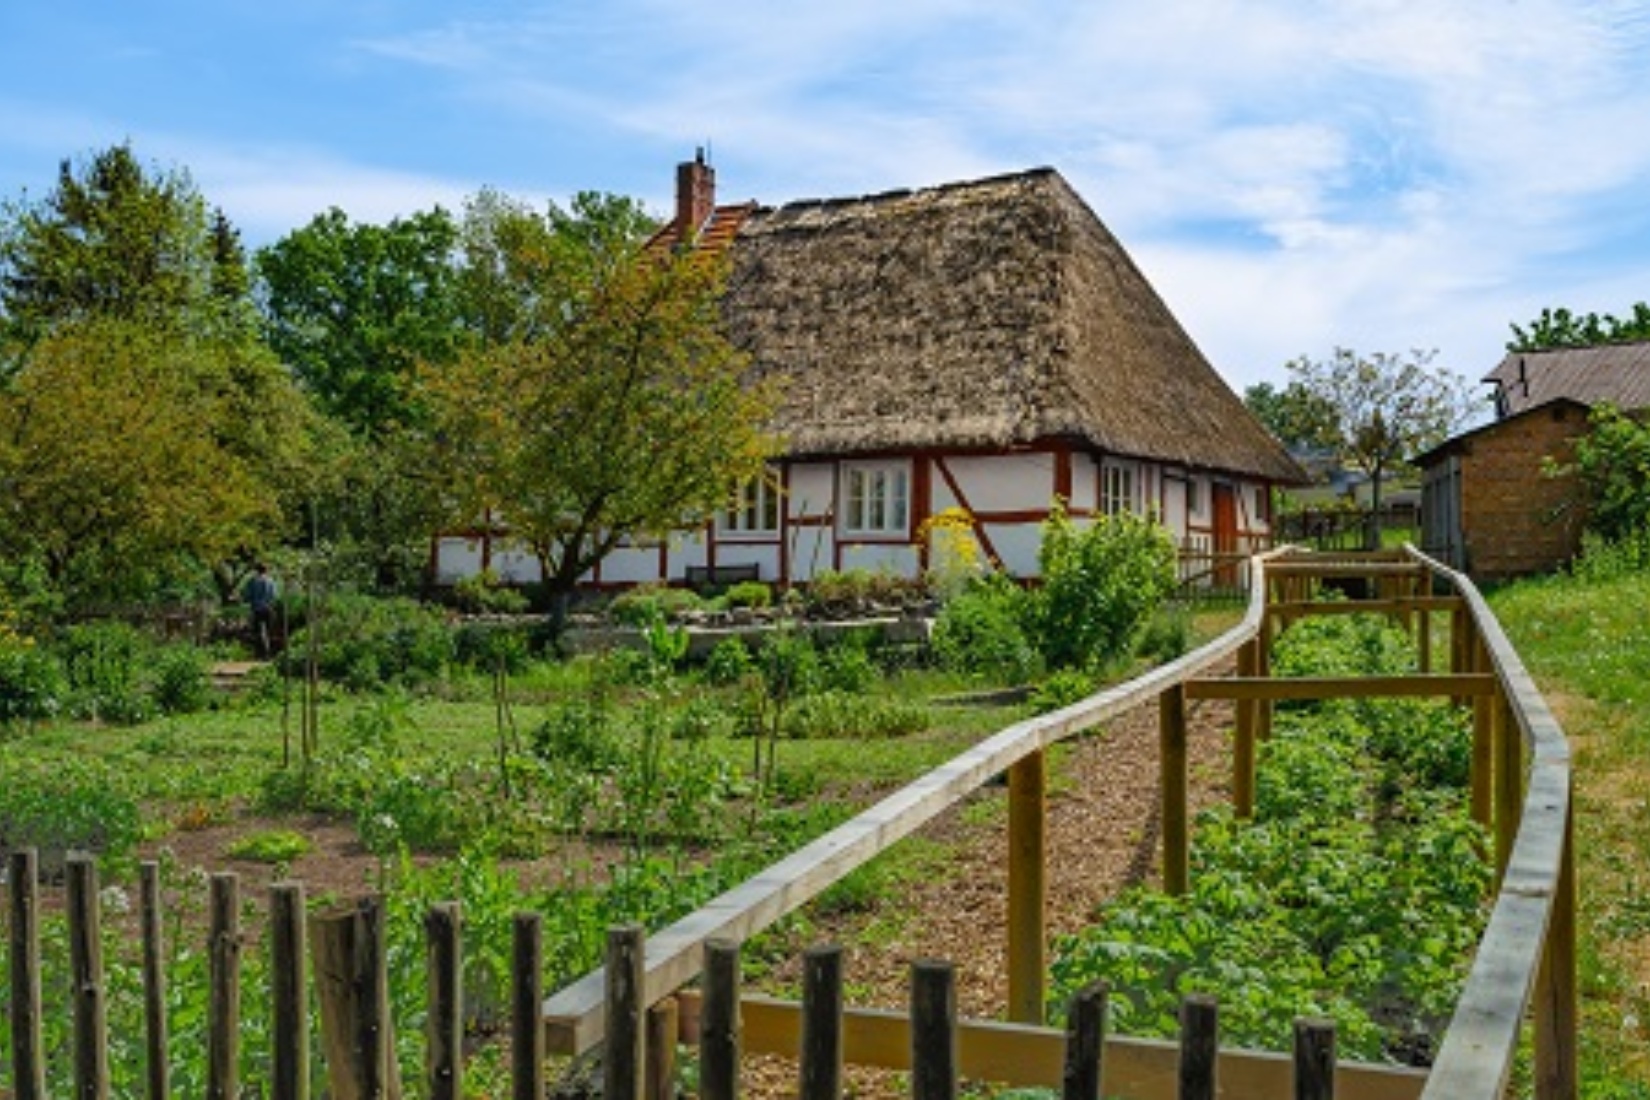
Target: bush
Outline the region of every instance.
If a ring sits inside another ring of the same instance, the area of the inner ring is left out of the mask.
[[[925,707],[891,700],[854,695],[835,690],[827,690],[801,699],[784,717],[783,728],[786,735],[796,739],[878,739],[905,736],[921,732],[929,726],[929,714]]]
[[[737,683],[755,669],[755,660],[749,647],[740,638],[728,637],[717,643],[706,659],[703,670],[703,676],[706,682],[715,686],[727,686]]]
[[[126,725],[137,724],[154,716],[155,706],[144,690],[140,677],[151,647],[136,629],[124,623],[110,621],[71,627],[54,647],[60,656],[69,681],[69,708],[77,717]]]
[[[690,589],[650,584],[636,587],[616,596],[608,606],[608,614],[616,623],[642,628],[658,620],[671,621],[688,612],[704,609],[704,600]]]
[[[85,851],[116,860],[128,857],[141,837],[141,817],[138,804],[112,769],[95,762],[36,764],[13,753],[4,763],[5,782],[0,785],[0,850],[39,849],[42,866],[54,871],[60,868],[64,856],[70,851]]]
[[[759,581],[743,581],[730,586],[724,596],[725,603],[730,608],[744,608],[757,609],[770,607],[773,601],[772,590],[766,583]]]
[[[8,642],[0,639],[0,727],[18,722],[30,723],[52,719],[62,708],[68,688],[67,680],[60,665],[53,656],[27,639]]]
[[[308,633],[317,629],[320,638],[319,665],[322,677],[361,692],[392,683],[415,686],[439,677],[455,654],[454,635],[440,611],[406,598],[377,598],[354,594],[337,594],[314,610],[320,618],[309,623],[293,640],[285,656],[295,662],[307,651]]]
[[[1050,668],[1094,668],[1129,652],[1136,634],[1176,584],[1176,552],[1171,535],[1156,521],[1128,514],[1097,517],[1086,529],[1075,526],[1061,509],[1056,509],[1044,525],[1038,564],[1044,581],[1033,601],[1034,640]]]
[[[208,709],[213,699],[208,658],[193,646],[175,645],[162,648],[156,655],[153,665],[153,700],[162,713],[171,715],[194,713]]]
[[[454,604],[462,611],[474,614],[521,614],[530,606],[528,596],[519,589],[502,584],[496,572],[490,569],[484,569],[475,574],[462,578],[453,585],[452,596]]]
[[[1035,674],[1039,659],[1021,624],[1028,605],[1027,594],[1004,575],[996,574],[974,583],[945,604],[935,622],[931,642],[936,657],[942,668],[1005,683],[1020,683]]]

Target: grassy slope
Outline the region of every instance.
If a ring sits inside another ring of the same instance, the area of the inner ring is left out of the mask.
[[[1510,586],[1491,595],[1492,606],[1559,718],[1571,742],[1576,764],[1578,869],[1581,903],[1582,1058],[1587,1097],[1650,1097],[1650,767],[1650,576],[1641,575],[1599,582],[1553,577]]]

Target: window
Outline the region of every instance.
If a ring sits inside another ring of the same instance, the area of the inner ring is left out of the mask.
[[[843,529],[846,534],[892,535],[904,537],[908,534],[910,473],[904,463],[848,464],[843,471]]]
[[[737,489],[732,503],[721,515],[720,528],[722,532],[732,534],[773,534],[779,531],[779,489],[767,476],[761,476],[745,482]]]
[[[1108,516],[1138,512],[1137,481],[1137,471],[1134,465],[1106,463],[1102,470],[1101,511]]]
[[[1202,485],[1197,477],[1188,477],[1185,483],[1186,510],[1188,515],[1196,515],[1201,513],[1199,489]]]

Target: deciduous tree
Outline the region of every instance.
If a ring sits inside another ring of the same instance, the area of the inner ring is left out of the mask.
[[[1292,381],[1324,418],[1317,431],[1342,462],[1367,474],[1371,482],[1373,511],[1379,513],[1384,479],[1414,455],[1445,439],[1470,419],[1476,403],[1464,378],[1434,365],[1435,351],[1413,350],[1406,355],[1380,352],[1364,355],[1347,348],[1336,348],[1328,359],[1316,360],[1304,356],[1285,364]],[[1372,522],[1369,535],[1371,547],[1378,543],[1378,529]]]
[[[1565,308],[1545,308],[1527,327],[1512,323],[1513,339],[1507,343],[1507,351],[1514,352],[1583,347],[1620,342],[1650,340],[1650,304],[1639,302],[1633,305],[1629,316],[1623,317],[1593,312],[1577,314]]]
[[[743,381],[744,359],[723,335],[720,312],[722,266],[705,256],[643,256],[630,203],[582,197],[571,212],[552,207],[537,232],[522,224],[520,207],[499,221],[511,230],[494,238],[493,271],[511,273],[513,319],[495,331],[501,342],[469,347],[450,368],[424,371],[422,392],[434,420],[436,446],[451,477],[449,493],[455,523],[496,514],[537,558],[558,609],[579,578],[628,538],[665,535],[699,523],[727,503],[735,483],[758,473],[773,444],[763,428],[772,407],[772,393]]]

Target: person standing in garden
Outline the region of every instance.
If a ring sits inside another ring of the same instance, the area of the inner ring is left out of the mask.
[[[259,660],[267,660],[272,654],[272,637],[274,610],[277,596],[277,587],[265,563],[259,562],[256,567],[254,574],[247,582],[244,589],[244,598],[249,609],[254,646]]]

